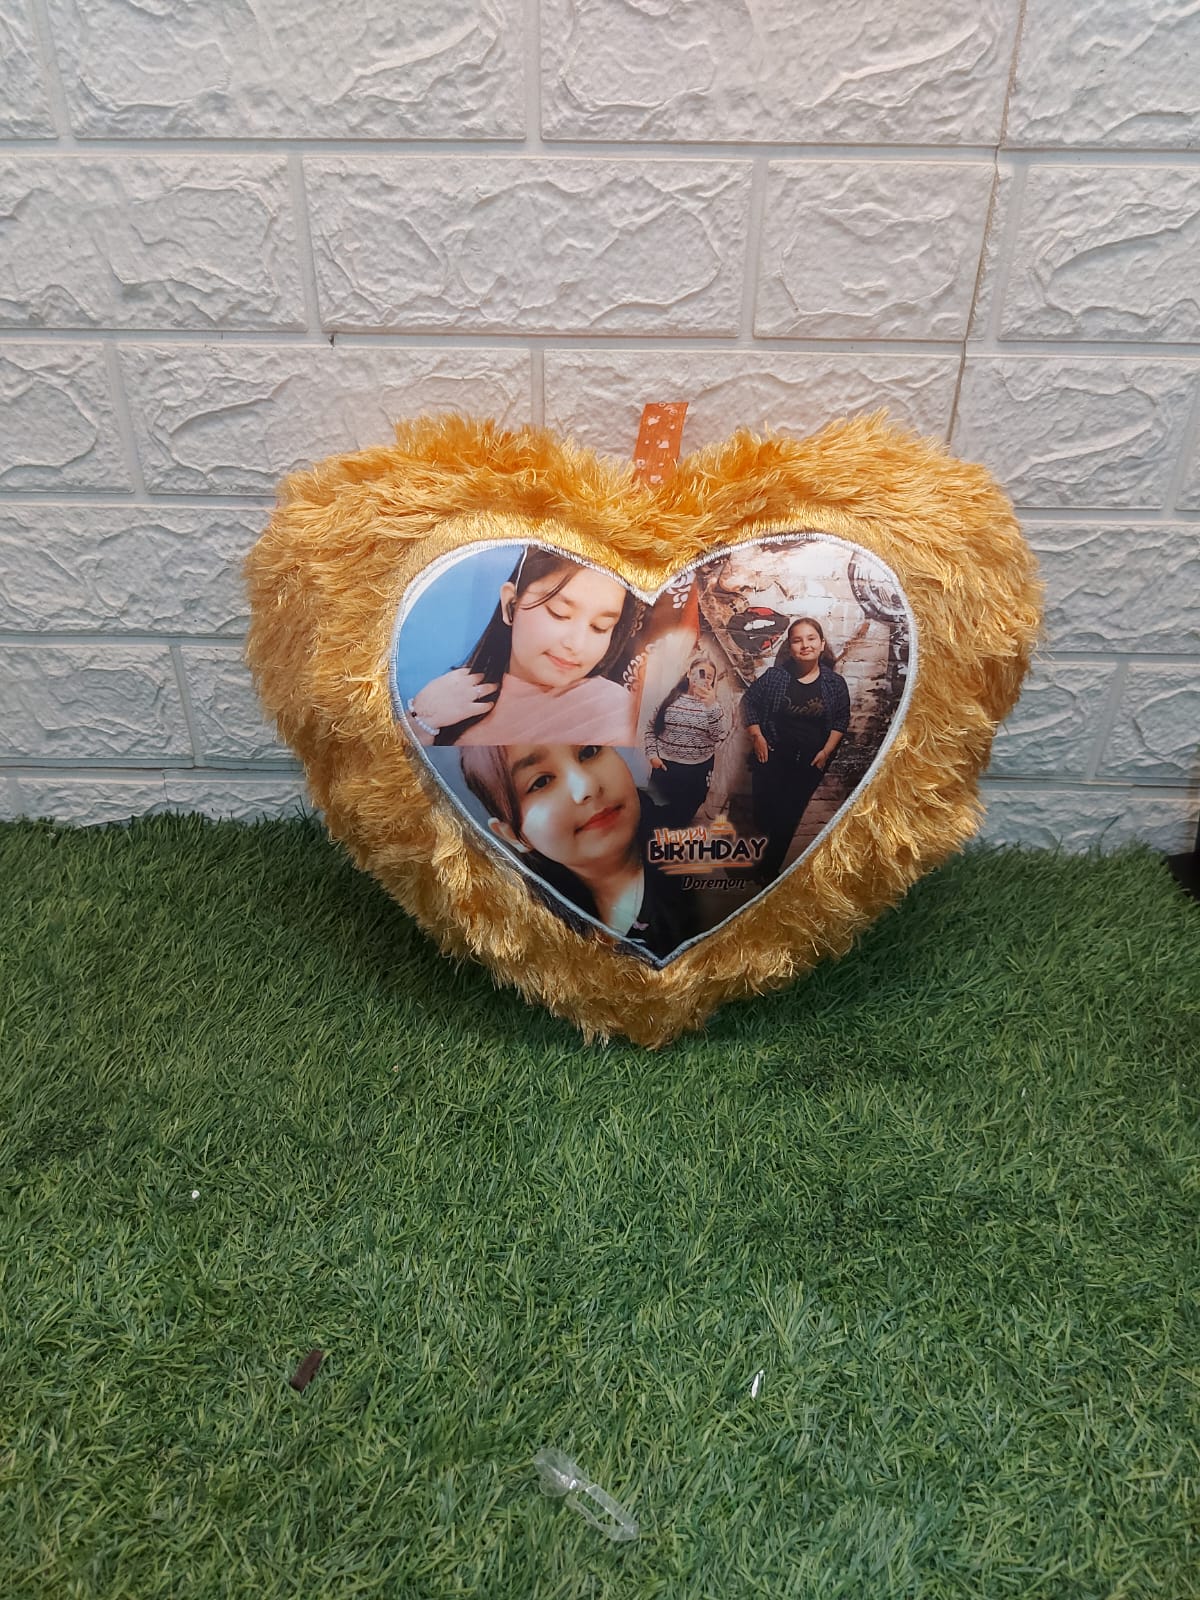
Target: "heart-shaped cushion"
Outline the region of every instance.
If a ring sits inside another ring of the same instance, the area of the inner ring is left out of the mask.
[[[333,459],[292,478],[247,567],[253,613],[248,652],[264,702],[297,752],[329,827],[453,955],[470,954],[589,1033],[660,1045],[734,995],[760,992],[843,950],[870,919],[975,831],[978,782],[997,723],[1015,701],[1039,622],[1032,558],[1002,494],[984,471],[869,418],[834,425],[809,441],[737,437],[688,458],[658,487],[535,430],[506,435],[491,424],[448,418],[404,427],[395,446]]]

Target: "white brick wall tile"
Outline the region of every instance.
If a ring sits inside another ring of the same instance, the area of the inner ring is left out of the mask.
[[[749,163],[637,160],[309,158],[305,165],[323,326],[339,329],[457,330],[483,332],[736,333],[740,316],[750,184]]]
[[[991,357],[971,354],[966,363],[953,442],[957,454],[986,463],[1018,504],[1030,507],[1159,507],[1164,503],[1200,368],[1189,362],[1151,359],[1081,358],[1072,355]]]
[[[125,823],[136,817],[156,814],[168,809],[162,773],[118,778],[103,776],[22,776],[17,782],[20,799],[20,815],[33,818],[45,818],[68,824],[93,826]]]
[[[1200,655],[1200,528],[1185,524],[1108,525],[1026,523],[1023,530],[1038,558],[1040,573],[1046,587],[1045,626],[1051,649],[1172,653],[1190,650]]]
[[[1144,781],[1200,785],[1200,660],[1191,666],[1137,665],[1131,667],[1125,682],[1119,710],[1099,768],[1099,775]]]
[[[6,709],[0,724],[0,757],[37,761],[191,758],[192,751],[169,651],[166,646],[82,644],[74,645],[0,645],[0,701]]]
[[[1033,784],[1012,786],[997,780],[985,780],[981,789],[987,809],[979,837],[983,843],[1052,848],[1059,845],[1070,853],[1098,849],[1107,852],[1138,840],[1168,854],[1192,849],[1196,835],[1196,802],[1181,792],[1178,796],[1143,795],[1135,789],[1061,788]]]
[[[288,774],[273,776],[240,776],[233,774],[168,772],[165,776],[165,808],[173,812],[202,814],[214,820],[233,820],[243,822],[298,816],[311,813],[313,808],[301,780]]]
[[[63,345],[34,346],[7,344],[0,346],[0,490],[127,490],[132,487],[122,451],[103,355],[98,348]]]
[[[1062,0],[1028,0],[1007,129],[1008,142],[1019,145],[1094,145],[1193,148],[1200,136],[1200,13],[1193,5],[1172,0],[1093,0],[1065,5]]]
[[[221,772],[172,771],[116,779],[108,776],[22,776],[16,785],[13,815],[47,818],[73,825],[123,824],[137,817],[168,812],[202,814],[216,820],[256,821],[301,815],[312,811],[301,781],[289,774],[244,776]]]
[[[1017,186],[1017,172],[1002,159],[994,174],[995,179],[979,268],[979,279],[971,314],[969,332],[971,337],[979,337],[987,333],[1002,262],[1005,258],[1005,244]]]
[[[73,503],[43,504],[30,502],[0,504],[0,629],[30,631],[156,632],[166,634],[241,633],[248,618],[240,569],[242,560],[265,526],[268,511],[194,507],[104,507]]]
[[[630,4],[625,0],[543,0],[543,130],[549,138],[731,140],[819,143],[987,143],[997,140],[1016,8],[1002,0],[984,0],[966,9],[947,0],[870,0],[856,6],[796,6],[793,0],[764,0],[731,6],[728,0],[689,0],[688,5]]]
[[[1002,338],[1114,340],[1200,340],[1200,169],[1145,166],[1082,167],[1073,165],[1034,167],[1027,174],[999,329]]]
[[[1200,510],[1200,437],[1193,444],[1190,463],[1185,480],[1181,488],[1178,504],[1181,509]]]
[[[274,725],[264,719],[240,645],[208,645],[186,646],[181,650],[199,751],[205,763],[290,759],[290,750],[277,739]]]
[[[945,433],[953,394],[958,357],[792,354],[777,352],[610,352],[591,350],[547,351],[544,360],[547,423],[598,450],[618,456],[631,456],[644,402],[685,399],[690,403],[682,442],[685,452],[726,437],[738,425],[805,436],[836,416],[888,406],[894,420],[923,433]]]
[[[770,336],[961,339],[967,326],[992,182],[992,164],[913,162],[813,162],[772,164],[769,174],[755,318],[756,334]]]
[[[1086,776],[1116,668],[1113,664],[1072,663],[1044,660],[1037,662],[1021,691],[1019,703],[996,735],[989,772],[994,776]]]
[[[25,815],[26,813],[16,781],[11,777],[0,773],[0,821],[12,821]]]
[[[36,157],[21,155],[0,160],[0,234],[6,247],[0,258],[0,322],[9,326],[156,328],[302,328],[305,320],[295,232],[284,161],[280,158]]]
[[[52,136],[54,129],[28,7],[24,0],[0,0],[0,138],[34,138]]]
[[[521,0],[366,0],[330,6],[326,0],[206,0],[203,4],[140,5],[127,0],[48,0],[73,126],[85,137],[515,138],[524,135]]]
[[[283,474],[325,455],[389,441],[395,420],[428,412],[470,412],[518,425],[530,419],[530,357],[525,351],[477,349],[364,349],[251,346],[126,346],[122,358],[138,450],[148,486],[162,492],[267,493]]]

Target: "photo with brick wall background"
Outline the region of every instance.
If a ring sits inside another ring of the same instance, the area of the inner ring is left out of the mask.
[[[1048,586],[1047,643],[985,779],[986,839],[1083,848],[1139,838],[1167,851],[1191,847],[1200,775],[1200,12],[1161,0],[865,0],[852,10],[774,0],[634,8],[620,0],[243,1],[149,9],[125,0],[0,0],[0,816],[41,815],[90,824],[172,809],[246,818],[303,808],[299,769],[260,717],[240,655],[246,617],[238,570],[285,472],[330,453],[386,440],[396,419],[446,409],[551,426],[604,453],[628,457],[646,398],[689,400],[685,451],[747,426],[804,435],[834,417],[874,408],[990,467],[1013,497]]]

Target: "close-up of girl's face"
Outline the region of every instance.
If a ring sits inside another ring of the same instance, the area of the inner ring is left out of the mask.
[[[597,667],[607,653],[626,600],[625,590],[617,580],[588,568],[578,568],[561,588],[562,572],[552,573],[532,583],[519,597],[511,581],[501,587],[502,613],[511,616],[511,649],[509,671],[514,677],[544,689],[562,691],[579,682]]]
[[[626,855],[635,841],[641,808],[633,776],[617,749],[605,745],[507,745],[504,752],[511,788],[518,809],[517,826],[509,842],[522,844],[559,864],[577,872],[602,867]],[[493,828],[503,837],[514,831],[505,824],[493,821]]]
[[[688,683],[691,693],[703,696],[715,686],[715,670],[710,662],[705,661],[692,664],[688,671]]]
[[[798,624],[789,632],[789,645],[792,657],[797,664],[811,668],[819,660],[824,644],[820,632],[810,624]]]

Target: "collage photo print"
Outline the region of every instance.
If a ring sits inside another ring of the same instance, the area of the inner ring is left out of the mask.
[[[796,866],[839,815],[897,729],[916,668],[913,619],[896,578],[874,554],[821,531],[781,530],[714,554],[674,577],[654,599],[643,599],[614,575],[548,545],[500,541],[455,552],[428,568],[404,595],[394,634],[389,677],[395,716],[472,825],[522,871],[540,899],[579,931],[660,967],[727,920]]]

